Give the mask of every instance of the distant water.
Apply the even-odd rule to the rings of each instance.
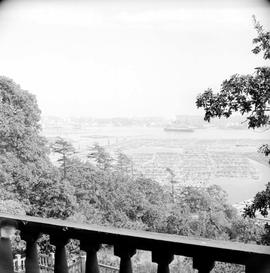
[[[121,147],[122,143],[124,148],[123,152],[130,148],[128,143],[135,143],[137,139],[141,144],[142,140],[147,140],[148,144],[147,149],[155,151],[158,145],[150,143],[160,143],[156,140],[162,140],[162,145],[171,143],[175,140],[178,143],[187,143],[190,148],[204,140],[208,142],[208,147],[213,147],[213,151],[224,149],[224,153],[228,152],[228,147],[231,152],[241,153],[250,152],[256,153],[257,149],[261,144],[270,142],[270,131],[262,130],[251,130],[219,129],[215,128],[197,129],[193,132],[165,132],[163,128],[143,127],[119,127],[105,126],[103,127],[92,127],[81,129],[60,129],[62,130],[44,129],[43,134],[47,137],[53,137],[60,136],[71,141],[76,148],[83,153],[95,142],[97,142],[110,148]],[[215,177],[209,182],[212,184],[219,184],[228,194],[228,198],[231,203],[236,203],[253,197],[259,191],[265,189],[266,182],[270,181],[270,169],[267,165],[263,165],[250,159],[250,162],[257,171],[260,177],[256,180],[248,178]],[[135,148],[137,153],[141,149]],[[143,150],[147,147],[143,146]],[[173,146],[171,149],[175,149]]]
[[[216,184],[222,187],[228,194],[228,201],[232,204],[238,203],[247,200],[251,199],[260,191],[264,190],[267,183],[270,182],[270,168],[255,161],[251,160],[253,165],[257,170],[260,175],[259,179],[255,180],[248,179],[244,178],[216,178],[211,181],[212,184]]]
[[[82,129],[43,129],[43,135],[51,137],[58,136],[69,137],[71,138],[80,136],[85,137],[93,138],[97,140],[103,138],[120,138],[124,137],[133,138],[143,137],[148,138],[163,138],[192,139],[259,139],[270,139],[270,131],[258,129],[255,130],[251,129],[238,130],[232,129],[219,129],[215,128],[199,129],[195,129],[194,132],[167,132],[162,129],[164,128],[148,127],[127,127],[105,126],[100,127],[90,127]]]

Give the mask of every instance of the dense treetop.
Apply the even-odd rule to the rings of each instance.
[[[0,80],[0,145],[1,153],[6,153],[10,152],[14,154],[22,160],[29,161],[33,161],[41,156],[44,152],[44,145],[45,139],[39,135],[40,129],[40,113],[35,96],[34,96],[27,91],[21,89],[20,86],[13,82],[11,79],[1,76]]]
[[[20,202],[26,213],[32,215],[36,215],[54,217],[68,217],[71,213],[65,204],[72,203],[71,197],[62,190],[63,186],[59,182],[59,172],[57,168],[53,166],[49,158],[49,151],[46,140],[40,134],[40,113],[35,96],[24,90],[20,86],[10,79],[6,77],[0,77],[0,175],[1,190],[7,193],[2,195],[4,201],[12,200]]]

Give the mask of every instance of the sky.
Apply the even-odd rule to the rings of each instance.
[[[253,13],[266,29],[270,26],[270,5],[265,1],[246,0],[224,1],[205,0],[153,1],[117,1],[57,0],[51,1],[9,0],[0,5],[0,74],[11,78],[23,88],[36,95],[43,116],[47,116],[132,117],[155,116],[171,117],[181,114],[197,115],[202,113],[195,106],[196,96],[209,87],[217,90],[223,80],[236,73],[242,74],[253,73],[255,67],[266,64],[262,57],[251,53],[253,38],[257,36],[253,26],[252,17]]]

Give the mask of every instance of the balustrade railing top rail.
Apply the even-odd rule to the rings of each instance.
[[[22,230],[28,234],[38,234],[36,233],[50,234],[54,241],[61,239],[66,242],[65,239],[79,239],[82,246],[86,243],[95,245],[104,244],[114,245],[115,255],[120,256],[121,261],[133,255],[137,249],[152,251],[152,260],[157,263],[162,273],[163,266],[167,270],[167,266],[172,260],[174,255],[188,256],[193,258],[194,268],[199,269],[199,272],[210,272],[215,261],[242,264],[246,266],[246,272],[270,272],[270,247],[232,242],[189,237],[174,235],[141,231],[122,229],[93,225],[81,224],[61,220],[38,218],[40,217],[20,216],[15,216],[4,214],[0,214],[0,219],[8,222],[12,222],[17,225],[18,229]],[[120,273],[121,271],[121,263],[120,265]],[[161,264],[166,264],[165,267]]]

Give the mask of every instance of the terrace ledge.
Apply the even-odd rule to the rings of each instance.
[[[152,252],[152,261],[158,264],[158,273],[169,273],[169,265],[173,259],[174,255],[179,255],[193,258],[193,267],[199,270],[199,273],[210,272],[214,266],[215,261],[240,264],[245,265],[246,273],[266,273],[270,272],[270,247],[259,245],[191,237],[143,231],[132,230],[76,223],[64,220],[49,219],[37,217],[13,215],[0,213],[0,220],[1,234],[4,234],[5,229],[14,227],[21,230],[23,239],[27,242],[26,255],[26,265],[29,264],[26,268],[26,273],[30,273],[39,272],[37,261],[37,255],[36,242],[40,234],[49,234],[51,242],[56,246],[55,272],[63,273],[67,273],[65,246],[69,239],[76,239],[80,240],[82,249],[86,251],[88,259],[86,261],[86,273],[98,273],[96,254],[101,244],[106,244],[114,246],[115,254],[120,257],[120,273],[132,273],[132,267],[131,258],[138,249]],[[1,265],[8,268],[11,250],[3,235],[0,244],[0,251],[3,251],[4,243],[6,250],[3,257],[0,256],[0,273],[9,273],[11,269],[2,270]],[[4,260],[4,256],[9,257]]]

